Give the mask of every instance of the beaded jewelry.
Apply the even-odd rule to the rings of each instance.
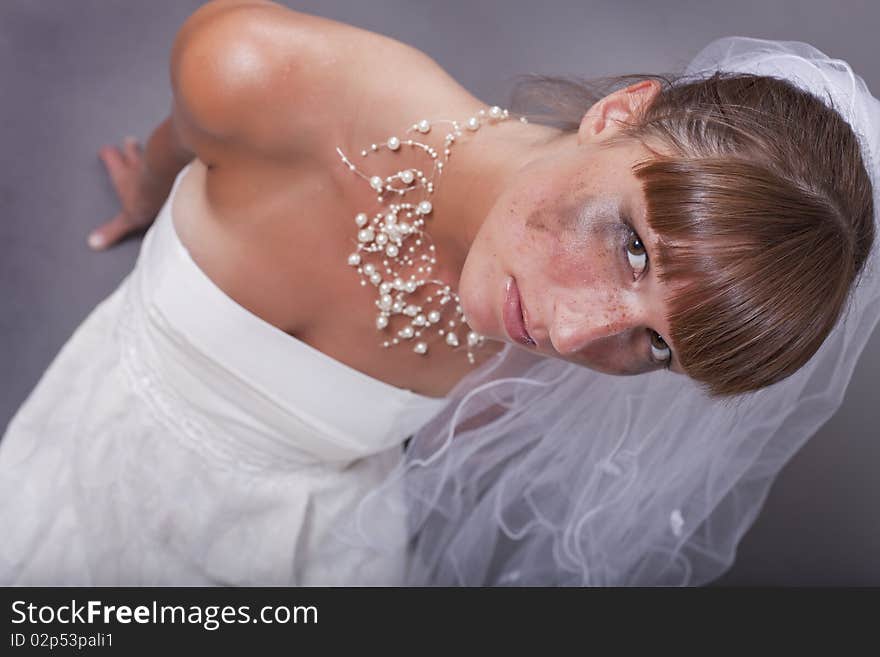
[[[434,148],[425,143],[391,136],[383,143],[375,143],[360,153],[363,158],[383,147],[396,153],[403,145],[420,149],[431,158],[433,165],[429,176],[419,169],[404,169],[384,178],[378,175],[368,175],[357,168],[337,146],[336,151],[350,170],[362,178],[378,193],[377,200],[380,205],[385,204],[385,192],[394,199],[416,189],[424,189],[424,198],[415,204],[390,202],[371,218],[363,211],[354,216],[357,227],[357,250],[348,257],[348,265],[357,268],[361,285],[366,286],[368,282],[377,288],[378,297],[375,303],[379,311],[375,323],[377,330],[385,331],[389,325],[390,317],[397,314],[410,318],[408,324],[399,330],[396,336],[382,342],[384,349],[414,339],[413,352],[424,355],[429,350],[426,340],[417,340],[431,327],[435,327],[448,346],[454,349],[465,343],[469,363],[475,364],[473,350],[483,344],[484,337],[469,329],[463,341],[456,332],[462,325],[468,328],[458,294],[442,281],[430,278],[432,267],[436,262],[436,249],[429,236],[423,229],[426,217],[432,213],[432,206],[427,196],[434,192],[434,177],[441,174],[451,152],[451,147],[463,133],[459,121],[444,119],[431,121],[423,119],[409,127],[406,132],[429,133],[433,125],[444,123],[452,125],[452,132],[446,134],[442,160]],[[493,105],[489,110],[481,109],[463,123],[468,130],[475,133],[485,121],[495,123],[509,119],[509,111]],[[426,297],[424,306],[408,303],[408,296],[424,285],[433,285],[435,289]],[[416,269],[405,281],[402,273],[403,268]],[[451,319],[444,320],[444,311],[454,307]],[[527,118],[521,117],[520,121],[527,124]],[[397,180],[403,187],[393,186]]]

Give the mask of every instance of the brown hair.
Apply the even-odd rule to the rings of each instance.
[[[675,283],[676,291],[668,296],[670,335],[683,369],[714,399],[760,389],[788,377],[809,360],[838,321],[874,242],[873,191],[854,132],[842,117],[816,97],[779,78],[720,71],[701,79],[649,74],[636,74],[587,80],[570,76],[519,75],[509,107],[534,121],[576,132],[583,114],[607,93],[645,79],[661,81],[660,92],[635,123],[625,124],[608,145],[634,138],[657,155],[633,167],[647,201],[647,221],[661,241],[654,263],[662,283]],[[518,110],[536,100],[550,112],[538,113]]]

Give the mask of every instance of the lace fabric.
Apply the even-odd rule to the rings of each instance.
[[[173,192],[143,240],[135,268],[74,332],[11,421],[0,443],[0,585],[384,585],[401,583],[405,532],[399,518],[371,518],[371,526],[382,529],[387,548],[380,556],[352,550],[334,540],[330,530],[403,459],[401,444],[413,423],[423,422],[441,403],[370,378],[295,340],[236,304],[208,280],[176,242],[170,215]],[[347,414],[339,413],[338,398],[347,401]],[[339,397],[324,398],[327,389]]]

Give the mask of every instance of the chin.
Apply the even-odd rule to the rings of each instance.
[[[476,276],[477,284],[471,284],[472,278],[467,275],[466,267],[460,279],[459,297],[464,315],[467,319],[467,323],[470,329],[488,338],[493,338],[497,332],[497,323],[493,307],[494,301],[491,288],[491,284],[494,278],[487,276]]]
[[[488,328],[484,320],[485,310],[479,303],[472,303],[469,296],[466,293],[460,292],[459,295],[463,313],[467,320],[467,325],[474,331],[482,335],[486,336],[486,331]]]

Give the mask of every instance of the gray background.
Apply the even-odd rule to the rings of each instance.
[[[111,293],[134,264],[141,236],[130,238],[105,253],[93,253],[84,243],[89,230],[114,216],[119,206],[97,152],[104,143],[118,143],[129,133],[144,141],[169,111],[171,96],[168,74],[169,50],[178,27],[203,2],[191,0],[0,0],[0,78],[5,92],[0,107],[0,208],[0,378],[0,426],[4,427],[66,340],[97,303]],[[493,0],[398,1],[340,0],[286,0],[283,4],[392,36],[428,52],[468,89],[487,102],[505,104],[513,75],[524,72],[571,73],[585,76],[679,70],[707,41],[725,34],[806,41],[833,56],[847,60],[880,96],[880,59],[877,54],[880,2],[667,0],[547,0],[528,2]],[[878,518],[880,447],[880,406],[877,402],[880,365],[880,329],[869,342],[856,369],[841,409],[786,466],[773,486],[761,515],[740,545],[736,564],[713,585],[880,585],[880,522]]]

